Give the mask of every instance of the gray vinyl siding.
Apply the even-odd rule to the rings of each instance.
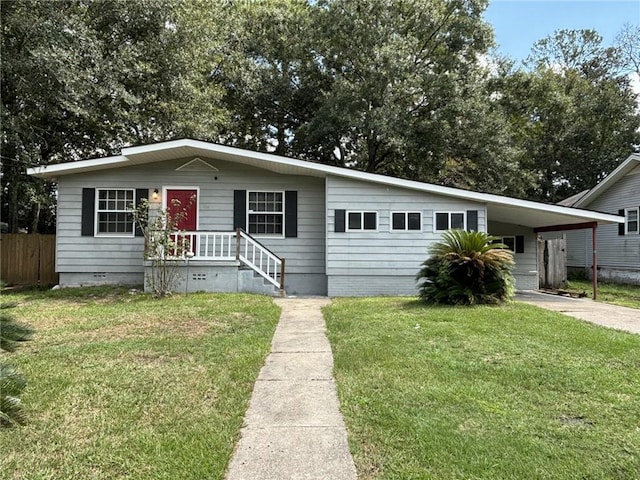
[[[413,276],[371,276],[358,276],[357,279],[349,275],[335,275],[330,277],[330,284],[329,296],[371,296],[375,295],[388,296],[401,295],[399,296],[414,295],[418,294],[415,280]]]
[[[110,173],[114,179],[103,179],[108,175],[86,174],[65,176],[58,179],[58,216],[56,238],[56,271],[60,273],[75,272],[100,272],[140,274],[140,284],[142,281],[142,260],[144,240],[140,237],[97,237],[81,236],[82,187],[107,188],[143,188],[142,184],[137,183],[133,177],[115,179],[118,174],[122,175],[122,169]]]
[[[597,247],[598,265],[602,267],[613,267],[640,270],[640,234],[618,235],[618,224],[600,225],[597,230]],[[583,207],[588,209],[617,215],[619,210],[626,208],[640,207],[640,167],[638,167],[618,181],[589,204]],[[592,230],[566,231],[567,245],[567,265],[574,267],[592,267]]]
[[[433,231],[434,211],[444,212],[478,210],[478,229],[484,232],[486,228],[486,210],[483,204],[406,189],[329,176],[326,181],[327,213],[327,270],[329,295],[396,294],[416,294],[414,278],[427,256],[427,246],[441,238],[441,234]],[[378,216],[378,231],[359,231],[335,232],[335,211],[342,209],[349,211],[376,211]],[[391,212],[420,211],[422,215],[422,231],[390,232]],[[372,286],[365,290],[360,283]]]
[[[162,186],[183,187],[199,187],[198,212],[200,230],[233,231],[233,190],[281,191],[294,190],[298,192],[298,238],[255,237],[280,257],[286,258],[287,273],[298,274],[324,274],[325,249],[324,180],[320,178],[282,175],[255,168],[212,159],[205,159],[220,171],[175,171],[192,158],[172,161],[166,161],[144,166],[119,168],[59,177],[57,249],[57,272],[113,272],[143,274],[143,237],[96,237],[81,236],[81,210],[82,188],[145,188],[162,190]]]
[[[587,262],[591,265],[592,253],[592,229],[587,230],[577,230],[564,232],[566,243],[567,265],[569,267],[582,267],[586,266]],[[616,227],[616,235],[617,233],[617,225]]]

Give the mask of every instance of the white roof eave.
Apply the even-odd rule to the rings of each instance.
[[[322,177],[333,176],[365,181],[478,202],[486,205],[488,211],[495,212],[498,218],[511,219],[508,223],[518,224],[534,228],[545,225],[575,223],[595,221],[602,223],[620,223],[624,221],[622,217],[568,207],[546,204],[497,195],[470,191],[381,175],[300,160],[190,139],[182,139],[149,145],[138,146],[123,148],[120,156],[92,159],[29,169],[26,173],[42,178],[54,178],[58,176],[134,165],[138,165],[197,155],[214,157],[222,160],[254,166],[282,174]]]
[[[117,167],[122,167],[128,165],[128,159],[124,156],[118,156],[107,157],[83,160],[72,162],[35,167],[27,169],[27,174],[45,179],[51,178],[55,178],[61,175],[66,175],[100,170]]]

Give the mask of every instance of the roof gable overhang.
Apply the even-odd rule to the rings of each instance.
[[[621,179],[640,165],[640,154],[632,154],[624,161],[612,172],[593,188],[587,192],[573,204],[574,207],[579,208],[584,208],[605,192]]]
[[[585,222],[612,223],[622,223],[623,217],[555,205],[551,205],[492,194],[488,194],[408,180],[279,156],[190,139],[182,139],[154,144],[124,148],[120,156],[92,159],[29,169],[28,174],[43,178],[54,178],[65,175],[148,164],[188,157],[207,157],[255,167],[286,175],[296,175],[326,178],[332,176],[374,183],[481,203],[486,206],[489,221],[495,221],[534,228]]]

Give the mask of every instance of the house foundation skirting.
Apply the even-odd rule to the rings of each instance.
[[[537,290],[539,287],[539,274],[536,270],[531,272],[512,272],[515,280],[515,288],[518,290]]]
[[[90,286],[117,285],[130,286],[140,288],[144,282],[144,277],[142,272],[132,272],[128,273],[120,272],[109,272],[98,271],[94,272],[59,272],[59,285],[62,287],[81,287]]]
[[[407,276],[355,275],[330,275],[328,278],[328,296],[333,297],[360,296],[381,295],[385,296],[402,295],[418,295],[418,289],[416,284],[415,275]]]
[[[269,295],[276,295],[280,292],[275,286],[249,269],[241,269],[237,262],[197,262],[183,263],[177,266],[174,292],[179,293],[207,292],[226,293],[255,293]],[[144,279],[145,291],[152,291],[151,282],[152,268],[149,262],[145,262],[144,273]]]
[[[598,266],[598,279],[605,282],[625,284],[636,285],[640,285],[640,269],[605,266]],[[576,267],[568,266],[568,272],[570,276],[585,277],[589,279],[593,278],[591,267]]]

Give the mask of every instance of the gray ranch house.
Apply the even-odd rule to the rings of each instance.
[[[640,154],[632,154],[613,171],[592,189],[569,198],[559,203],[565,206],[588,209],[618,215],[624,217],[624,222],[617,225],[605,225],[597,230],[597,242],[598,260],[596,266],[599,279],[640,285]],[[588,278],[593,278],[593,258],[591,254],[592,242],[591,235],[583,231],[565,231],[567,255],[567,267],[569,271],[585,273]]]
[[[146,197],[152,208],[166,208],[175,199],[194,199],[179,235],[190,240],[192,253],[184,260],[183,290],[232,292],[239,291],[273,293],[284,289],[289,295],[318,295],[343,296],[417,294],[415,277],[431,243],[439,240],[443,231],[456,228],[488,232],[503,239],[515,253],[515,276],[517,289],[537,289],[537,230],[549,231],[568,225],[615,224],[622,221],[620,216],[411,181],[188,139],[124,148],[119,156],[92,159],[29,169],[30,175],[58,180],[58,197],[56,269],[60,275],[60,286],[111,284],[142,285],[145,276],[144,241],[132,223],[128,207]]]

